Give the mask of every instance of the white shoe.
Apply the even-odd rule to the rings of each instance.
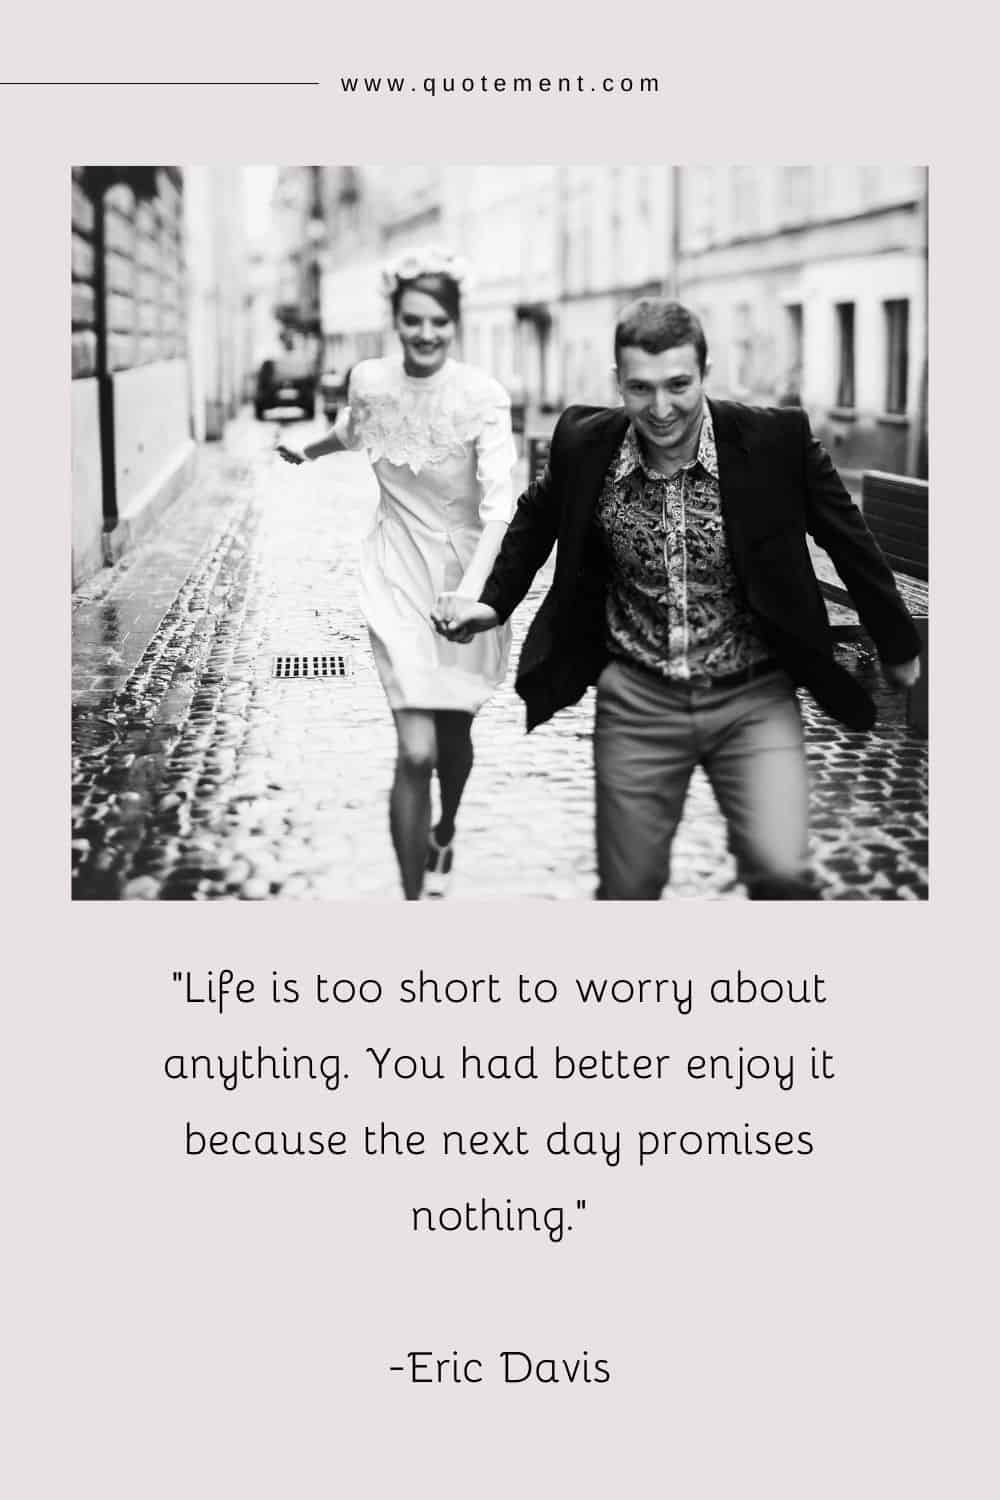
[[[438,844],[433,831],[429,832],[427,859],[422,894],[425,899],[438,899],[446,896],[450,885],[453,865],[453,841],[443,847]]]

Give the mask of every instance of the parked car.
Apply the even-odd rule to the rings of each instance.
[[[347,403],[347,392],[350,373],[350,368],[329,367],[323,372],[319,381],[319,390],[324,416],[332,424],[335,420],[339,411]]]
[[[265,360],[259,368],[254,395],[254,410],[257,420],[263,420],[268,411],[276,408],[297,407],[309,418],[315,414],[317,381],[314,362],[310,357],[298,351],[287,351],[277,358]]]

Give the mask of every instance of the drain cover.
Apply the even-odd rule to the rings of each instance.
[[[317,653],[284,654],[273,656],[272,676],[283,679],[322,678],[345,680],[353,678],[353,662],[351,656],[343,653]]]

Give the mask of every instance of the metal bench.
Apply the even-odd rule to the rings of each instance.
[[[923,642],[921,679],[908,696],[907,719],[912,726],[926,731],[928,721],[927,660],[928,624],[928,483],[918,479],[875,471],[867,471],[862,476],[861,507],[864,518],[895,574],[897,585],[920,633]],[[820,587],[825,598],[840,609],[854,610],[849,593],[833,578],[832,567],[820,569]],[[835,634],[856,633],[858,627],[856,616],[851,624],[834,624]]]

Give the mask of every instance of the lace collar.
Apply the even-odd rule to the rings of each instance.
[[[379,367],[351,386],[351,417],[373,463],[383,458],[394,465],[408,467],[414,475],[457,454],[478,437],[491,414],[499,408],[498,392],[489,377],[475,368],[448,360],[441,370],[428,377],[408,376],[399,358],[379,362]]]

